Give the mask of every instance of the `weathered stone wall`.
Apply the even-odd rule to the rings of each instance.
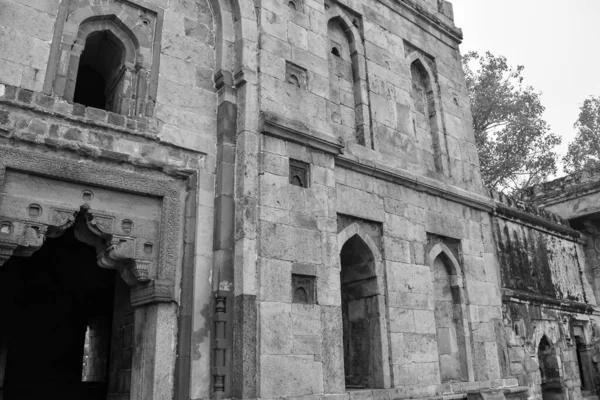
[[[461,36],[450,20],[429,2],[419,2],[416,6],[420,13],[406,3],[396,5],[376,2],[303,2],[294,9],[285,2],[267,1],[262,3],[259,56],[262,111],[302,124],[310,131],[320,133],[332,140],[342,139],[350,153],[422,176],[430,176],[469,190],[482,191],[468,99],[457,45]],[[434,105],[432,109],[437,129],[433,132],[420,126],[426,123],[415,107],[410,66],[415,59],[420,59],[428,72],[432,93],[426,95]],[[335,26],[343,26],[347,41],[338,38],[341,30]],[[438,26],[424,16],[431,15],[444,25]],[[340,56],[332,54],[334,47],[340,47]],[[295,78],[289,79],[292,72],[300,77],[298,84]],[[442,169],[436,169],[436,152]]]
[[[473,389],[515,386],[517,381],[501,371],[497,333],[502,326],[500,286],[490,219],[491,204],[481,183],[458,47],[460,36],[451,19],[451,8],[445,2],[389,3],[351,1],[335,2],[265,2],[261,3],[260,22],[259,79],[262,132],[259,170],[257,306],[258,332],[258,396],[265,398],[299,398],[303,396],[387,398],[460,394]],[[314,304],[296,304],[293,275],[314,276],[316,295]],[[290,159],[308,163],[310,183],[304,188],[291,184]],[[351,336],[368,317],[371,333],[363,347],[354,349]],[[436,284],[441,291],[452,291],[453,304],[433,301]],[[413,90],[411,64],[419,62],[418,90]],[[364,376],[353,355],[360,354],[372,375]],[[362,281],[348,277],[348,268],[360,268]],[[438,275],[433,268],[448,268]],[[454,366],[463,370],[457,377]],[[366,386],[365,390],[346,391]]]
[[[156,328],[151,338],[134,345],[134,360],[141,360],[138,350],[155,339],[163,341],[160,345],[146,350],[167,363],[154,372],[156,382],[146,382],[144,387],[137,386],[144,371],[140,365],[122,386],[131,385],[132,396],[170,398],[176,393],[183,398],[209,398],[211,389],[210,359],[211,345],[209,311],[212,291],[213,235],[216,175],[221,167],[217,167],[217,134],[235,126],[235,95],[231,95],[231,72],[234,63],[232,10],[230,6],[220,9],[203,0],[144,0],[127,2],[118,0],[80,0],[58,1],[1,0],[0,5],[0,147],[19,149],[35,158],[37,154],[47,154],[59,160],[77,160],[83,165],[107,166],[126,173],[138,173],[156,179],[164,178],[187,181],[187,208],[178,217],[181,224],[182,242],[172,260],[175,280],[174,297],[179,307],[163,303],[135,313],[136,334],[139,340]],[[100,29],[108,29],[110,20],[130,34],[137,49],[136,64],[125,66],[140,79],[125,82],[137,90],[123,88],[123,92],[136,107],[123,112],[109,112],[68,102],[68,88],[77,77],[77,65],[72,62],[81,51],[86,40],[76,41],[80,22],[96,21]],[[228,97],[219,99],[216,87],[217,63],[228,80]],[[225,122],[217,127],[217,107],[225,102],[229,112]],[[175,382],[175,348],[178,355],[178,382]],[[225,171],[225,180],[233,185],[233,172]],[[143,368],[155,368],[146,361]],[[74,46],[64,45],[74,40]],[[127,386],[122,393],[130,393]]]
[[[494,220],[494,229],[497,240],[497,252],[502,273],[503,287],[523,292],[540,295],[559,300],[568,300],[582,303],[586,302],[586,295],[582,281],[583,265],[580,261],[582,254],[582,246],[571,238],[557,236],[521,223],[499,218]]]
[[[596,390],[596,383],[592,377],[596,372],[590,358],[594,351],[590,348],[595,341],[592,330],[593,317],[589,315],[597,303],[586,272],[586,260],[580,233],[572,229],[567,221],[557,215],[529,204],[494,193],[496,213],[492,223],[502,285],[504,331],[499,334],[499,341],[506,340],[506,351],[501,358],[504,373],[518,378],[520,385],[529,387],[529,396],[538,399],[552,394],[563,395],[570,399],[577,399]]]

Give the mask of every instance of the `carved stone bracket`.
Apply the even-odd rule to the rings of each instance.
[[[96,248],[98,266],[117,270],[126,283],[130,284],[132,302],[136,305],[158,302],[174,301],[174,284],[181,240],[181,215],[182,197],[179,193],[185,184],[176,180],[150,176],[112,166],[102,166],[92,163],[62,159],[45,154],[0,148],[0,267],[12,256],[29,256],[41,247],[46,239],[60,236],[68,229],[73,228],[76,239]]]
[[[29,257],[44,244],[46,237],[55,238],[60,236],[68,229],[74,226],[76,238],[80,241],[96,248],[97,254],[97,263],[100,267],[118,270],[125,282],[132,286],[141,283],[149,282],[155,274],[157,254],[153,256],[136,257],[136,243],[140,240],[133,236],[129,236],[113,234],[113,217],[92,211],[88,205],[84,204],[79,211],[57,208],[51,208],[50,225],[39,223],[35,224],[25,221],[14,220],[6,225],[11,227],[7,231],[17,228],[21,230],[20,234],[6,234],[7,238],[0,242],[0,266],[12,256]]]

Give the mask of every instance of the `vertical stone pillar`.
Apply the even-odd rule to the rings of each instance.
[[[219,91],[219,103],[217,111],[217,149],[216,182],[214,202],[215,218],[213,240],[213,285],[212,289],[213,297],[209,305],[210,313],[213,317],[210,328],[212,332],[211,343],[212,350],[211,359],[211,387],[210,391],[216,399],[231,397],[232,389],[232,349],[233,333],[232,316],[234,307],[233,300],[234,268],[234,223],[235,215],[234,192],[234,173],[236,157],[236,147],[235,139],[237,123],[237,111],[235,93],[232,74],[220,71],[216,77],[216,85]]]
[[[177,306],[175,303],[153,303],[141,305],[135,309],[133,356],[130,400],[173,400],[174,371],[176,352]]]

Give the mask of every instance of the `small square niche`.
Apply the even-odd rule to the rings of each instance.
[[[289,162],[289,183],[293,185],[305,188],[309,188],[309,164],[301,161],[290,159]]]
[[[292,274],[292,303],[305,304],[316,304],[315,287],[315,276],[295,274]]]
[[[307,70],[299,66],[288,61],[286,61],[286,74],[285,78],[287,83],[296,86],[297,88],[305,90],[307,87]]]

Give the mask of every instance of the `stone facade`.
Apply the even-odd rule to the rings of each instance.
[[[597,392],[591,370],[597,349],[595,249],[586,244],[579,227],[555,215],[487,192],[481,180],[459,48],[463,33],[454,25],[451,4],[443,0],[263,0],[0,0],[0,266],[0,393],[7,400],[53,394],[64,398],[153,399],[336,399],[465,398],[472,395],[545,399],[549,390],[574,400]],[[36,315],[47,325],[61,325],[47,335],[56,342],[28,347]],[[48,361],[31,367],[21,360],[40,351]],[[43,375],[68,348],[64,369]],[[42,305],[54,303],[47,299],[61,298],[54,320]],[[27,384],[29,375],[51,377],[37,388]]]

